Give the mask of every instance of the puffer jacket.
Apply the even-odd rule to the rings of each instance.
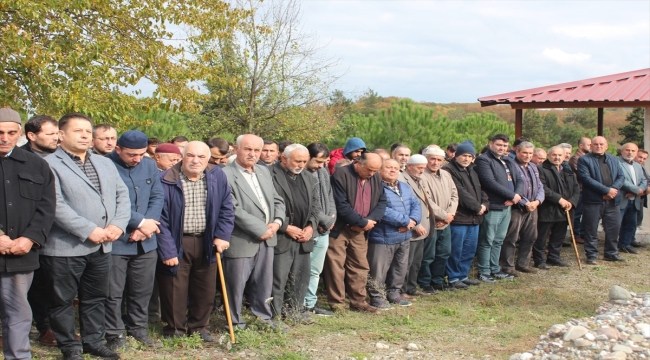
[[[387,206],[381,221],[377,223],[369,233],[368,238],[371,243],[388,245],[401,243],[410,239],[412,235],[412,231],[407,231],[403,233],[398,232],[399,227],[403,227],[408,225],[411,219],[420,224],[422,211],[419,202],[408,185],[404,182],[398,181],[398,185],[401,196],[384,184],[384,189],[387,201]]]

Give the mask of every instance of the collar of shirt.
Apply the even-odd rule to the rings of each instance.
[[[77,155],[71,153],[65,150],[63,151],[74,161],[78,161],[82,162],[81,158]],[[92,153],[93,152],[87,151],[86,153],[86,157],[85,159],[87,160],[91,157]],[[85,162],[84,160],[83,162]]]
[[[205,176],[205,172],[201,172],[199,175],[199,177],[197,180],[193,180],[189,179],[185,173],[181,170],[180,173],[180,175],[182,179],[187,181],[194,182],[200,180],[202,180]]]
[[[285,175],[292,180],[296,180],[298,174],[293,173],[292,171],[288,170],[285,168],[281,166],[283,171],[284,171]]]
[[[13,147],[12,150],[3,157],[8,158],[12,153],[13,151]]]
[[[234,162],[236,166],[239,170],[240,172],[244,173],[251,174],[251,175],[255,173],[254,170],[255,168],[253,164],[252,170],[249,170],[244,168],[235,160]]]

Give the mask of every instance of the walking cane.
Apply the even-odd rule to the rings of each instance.
[[[582,266],[576,241],[574,235],[572,222],[570,214],[570,210],[566,210],[566,214],[572,239],[573,245],[580,270],[582,270]]]
[[[217,262],[223,296],[224,306],[227,321],[231,340],[232,344],[236,343],[232,321],[231,316],[227,293],[225,280],[224,279],[223,269],[221,257],[221,254],[217,252],[216,256],[217,258]]]

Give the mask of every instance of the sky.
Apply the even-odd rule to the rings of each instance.
[[[341,76],[334,88],[344,90],[348,97],[355,98],[370,88],[382,96],[408,97],[414,100],[440,103],[459,102],[475,102],[480,97],[646,68],[650,68],[650,1],[429,1],[355,1],[305,0],[301,2],[303,31],[313,33],[324,47],[322,55],[339,60],[332,72]]]

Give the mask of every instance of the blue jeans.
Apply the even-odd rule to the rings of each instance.
[[[320,275],[323,269],[325,258],[329,244],[329,233],[324,235],[320,235],[314,238],[314,247],[310,257],[311,263],[310,278],[307,292],[305,297],[304,304],[307,308],[312,308],[316,305],[317,299],[317,295],[316,295],[318,287]]]
[[[621,227],[620,227],[618,244],[619,248],[625,248],[630,247],[632,239],[634,238],[636,231],[638,215],[638,211],[635,206],[635,201],[628,201],[626,208],[620,210],[621,216]]]
[[[443,284],[446,264],[451,252],[451,232],[449,226],[444,229],[432,231],[430,235],[424,239],[424,243],[423,258],[417,280],[420,287],[431,286],[432,283],[439,284]]]
[[[478,241],[479,225],[450,224],[451,238],[451,253],[446,265],[446,273],[450,283],[466,279],[476,253]]]
[[[504,240],[508,229],[511,217],[511,207],[501,210],[489,210],[484,216],[483,222],[480,226],[479,233],[477,254],[478,266],[478,270],[479,274],[488,275],[500,272],[501,270],[499,264],[501,249]]]

